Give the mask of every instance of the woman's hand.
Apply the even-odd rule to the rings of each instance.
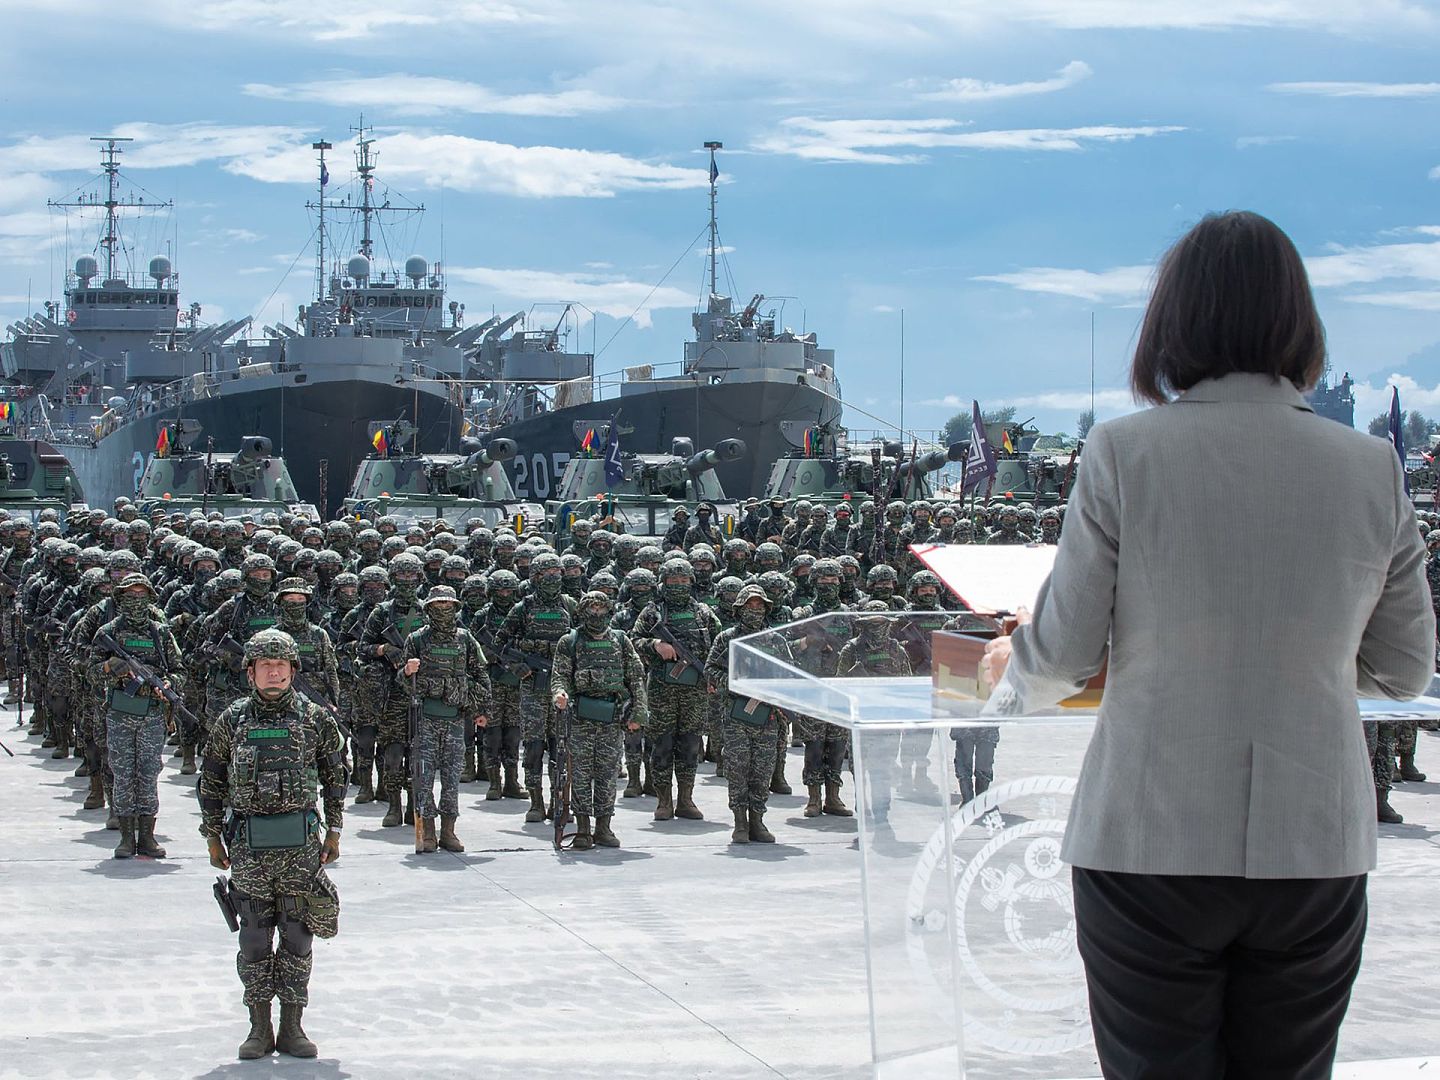
[[[1011,636],[1005,635],[996,638],[987,643],[982,663],[987,681],[991,687],[998,685],[1007,667],[1011,653]],[[1029,611],[1022,607],[1016,611],[1016,625],[1028,624],[1031,620]]]

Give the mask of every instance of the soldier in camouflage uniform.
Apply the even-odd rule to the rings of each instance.
[[[503,798],[527,798],[528,794],[520,784],[518,774],[521,739],[524,729],[520,700],[520,677],[509,665],[501,664],[491,650],[487,655],[490,662],[489,673],[492,700],[489,722],[483,730],[483,749],[486,774],[489,784],[485,800],[497,801]],[[468,626],[482,644],[493,642],[519,597],[520,582],[510,570],[494,570],[487,576],[486,583],[489,600]]]
[[[638,653],[649,668],[648,697],[650,712],[646,733],[650,741],[651,764],[658,801],[653,819],[663,821],[678,817],[700,820],[703,816],[693,801],[693,791],[708,711],[703,665],[719,627],[717,618],[708,606],[694,602],[693,571],[686,560],[674,557],[663,564],[659,597],[637,617],[631,636]],[[662,625],[687,648],[699,667],[682,660],[674,647],[659,636]],[[672,771],[677,789],[672,797]]]
[[[245,646],[246,669],[253,689],[225,711],[206,746],[198,789],[202,834],[207,840],[211,865],[231,872],[228,895],[240,922],[237,968],[252,1026],[237,1055],[243,1060],[265,1057],[275,1050],[295,1057],[314,1058],[318,1052],[301,1027],[313,962],[313,937],[332,938],[338,930],[339,896],[323,867],[339,859],[346,784],[341,733],[331,717],[293,692],[291,680],[300,658],[294,640],[272,628],[253,635]],[[272,999],[282,1003],[279,1034],[272,1025]],[[316,801],[323,802],[326,834],[320,839]]]
[[[779,711],[767,704],[728,692],[730,642],[735,638],[765,630],[771,600],[759,584],[743,585],[735,594],[734,607],[737,622],[717,633],[706,660],[705,673],[711,694],[724,702],[724,755],[729,806],[734,816],[731,843],[775,843],[775,838],[763,823],[775,767],[776,756],[781,750]],[[779,649],[782,660],[789,657],[783,641],[776,639],[768,648]]]
[[[240,569],[243,586],[242,593],[225,601],[207,621],[205,654],[208,660],[218,659],[220,663],[211,665],[216,678],[211,687],[214,702],[222,709],[230,703],[245,697],[248,692],[242,675],[243,657],[234,647],[244,645],[254,633],[277,626],[280,618],[273,590],[277,578],[276,563],[266,555],[252,554],[243,559]]]
[[[611,827],[616,795],[616,776],[624,741],[622,730],[639,731],[648,715],[645,670],[627,634],[610,627],[614,604],[604,593],[590,592],[583,595],[577,607],[578,626],[567,633],[555,648],[551,687],[552,705],[557,712],[571,710],[568,748],[571,764],[573,807],[577,824],[574,850],[621,846]],[[596,822],[592,838],[590,823],[592,813]]]
[[[487,726],[491,695],[485,655],[472,635],[459,625],[459,598],[448,584],[432,586],[423,603],[427,624],[406,637],[396,679],[402,690],[421,698],[419,746],[411,746],[411,754],[419,753],[422,789],[418,796],[418,810],[423,818],[422,852],[430,853],[439,848],[458,853],[466,850],[454,831],[459,812],[458,793],[465,744],[465,729]],[[435,825],[437,807],[432,784],[438,773],[440,784],[439,813],[442,829],[437,840]]]
[[[389,566],[392,596],[378,605],[367,618],[357,651],[360,658],[373,665],[372,676],[377,678],[383,673],[389,690],[382,699],[377,726],[377,757],[381,763],[382,789],[389,806],[381,827],[397,827],[404,823],[413,823],[414,799],[405,762],[409,739],[408,698],[393,682],[394,673],[401,665],[404,638],[424,624],[424,616],[417,600],[423,574],[423,563],[414,555],[403,551],[392,559]],[[402,803],[401,792],[409,795],[410,805],[406,808]]]
[[[853,812],[841,801],[842,767],[849,750],[849,735],[846,729],[815,717],[796,715],[796,729],[805,746],[804,778],[809,798],[803,812],[807,818],[826,814],[849,817]],[[840,650],[850,637],[849,625],[842,620],[831,620],[807,627],[802,636],[792,639],[791,647],[803,669],[822,678],[836,676]],[[827,559],[815,564],[815,600],[806,615],[824,615],[847,610],[839,599],[840,569],[836,561]]]
[[[1031,537],[1020,529],[1020,516],[1018,508],[1012,505],[1006,504],[999,510],[997,527],[989,533],[986,539],[987,545],[1022,545],[1031,542]]]
[[[388,676],[380,665],[365,662],[360,655],[361,638],[370,615],[386,597],[389,587],[389,575],[382,565],[373,564],[363,567],[357,576],[359,583],[359,602],[341,621],[336,658],[343,658],[351,667],[350,681],[353,687],[354,704],[352,725],[355,761],[356,804],[366,804],[375,801],[376,749],[380,718],[389,683]]]
[[[859,634],[841,648],[837,664],[837,675],[841,677],[909,677],[912,673],[911,664],[905,648],[892,636],[892,622],[888,605],[879,599],[865,602],[855,620]],[[901,733],[876,733],[867,742],[862,765],[870,794],[867,823],[876,839],[890,834],[888,815],[894,783],[894,768],[902,737]]]
[[[686,552],[701,542],[708,544],[717,552],[721,549],[724,539],[721,531],[716,522],[717,510],[711,502],[702,502],[697,506],[695,523],[688,528],[681,543]]]
[[[311,621],[312,586],[302,578],[295,577],[282,580],[276,587],[276,607],[280,614],[279,627],[296,642],[300,661],[300,672],[306,676],[306,681],[319,698],[312,701],[323,708],[337,708],[340,696],[337,658],[329,635],[322,627]],[[302,696],[311,696],[297,687]]]
[[[192,650],[195,627],[207,614],[201,600],[203,590],[220,572],[220,554],[213,549],[197,547],[193,552],[183,581],[171,591],[165,605],[166,620],[182,649],[182,655],[186,658],[187,676],[184,696],[186,706],[197,718],[204,715],[204,678],[198,678],[192,658],[195,654]],[[180,747],[182,758],[181,775],[193,775],[196,771],[196,751],[201,732],[188,724],[177,721]]]
[[[136,854],[162,859],[166,853],[155,840],[154,828],[159,806],[158,781],[166,732],[164,700],[145,686],[137,685],[123,659],[111,649],[96,645],[90,653],[93,679],[108,688],[106,727],[107,750],[121,840],[114,853],[116,858],[128,858]],[[120,584],[115,597],[119,615],[99,628],[174,690],[183,687],[183,665],[178,645],[168,627],[153,618],[153,590],[143,574],[129,574]]]
[[[626,574],[619,591],[620,606],[614,610],[611,623],[615,629],[628,633],[641,613],[654,599],[656,584],[655,574],[646,569],[638,567]],[[653,797],[656,793],[650,762],[648,739],[643,730],[638,731],[627,729],[624,738],[625,759],[628,781],[622,797],[631,798],[643,795]]]
[[[549,685],[551,660],[555,645],[574,625],[575,601],[563,594],[562,572],[559,557],[547,551],[532,559],[531,582],[533,592],[512,606],[495,637],[500,650],[514,649],[537,657],[536,667],[521,664],[516,672],[520,677],[520,711],[524,726],[522,736],[526,790],[532,802],[525,821],[535,823],[552,817],[558,764],[553,709]],[[547,756],[551,788],[551,803],[545,804],[540,780]]]

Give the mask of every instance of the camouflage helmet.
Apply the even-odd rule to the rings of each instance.
[[[306,579],[299,577],[287,577],[279,582],[275,590],[275,596],[281,596],[287,594],[301,594],[308,598],[313,597],[313,590],[310,584]]]
[[[835,560],[848,577],[854,578],[858,577],[861,567],[858,559],[853,556],[848,554],[837,556]]]
[[[540,576],[545,570],[562,570],[560,557],[549,551],[541,551],[532,558],[530,566],[530,573],[533,578]]]
[[[129,524],[129,533],[131,536],[140,535],[150,535],[152,532],[152,527],[149,521],[142,518],[138,518]]]
[[[831,576],[838,578],[843,578],[843,570],[839,562],[832,558],[824,558],[814,561],[813,571],[814,577]]]
[[[381,556],[388,561],[407,549],[405,538],[392,534],[384,539],[381,546]]]
[[[758,576],[757,582],[774,602],[779,603],[788,597],[791,591],[791,582],[781,571],[766,571]]]
[[[416,581],[423,575],[424,565],[418,557],[407,550],[396,554],[389,562],[389,574],[393,577],[403,574],[413,575]]]
[[[243,586],[243,576],[237,568],[228,568],[220,572],[211,584],[215,587],[234,591],[240,590]]]
[[[671,576],[682,576],[693,583],[694,577],[694,569],[686,559],[678,557],[673,557],[668,559],[662,564],[659,575],[662,580]]]
[[[940,579],[932,572],[928,570],[922,570],[912,575],[907,585],[907,594],[912,594],[921,587],[934,587],[938,590],[941,585]]]
[[[790,566],[792,571],[802,567],[808,570],[812,570],[817,561],[815,556],[807,552],[800,552],[791,561]],[[834,572],[838,573],[838,567]]]
[[[946,504],[939,507],[935,512],[935,517],[937,521],[942,521],[948,518],[952,523],[957,521],[959,516],[955,508],[951,505]]]
[[[731,602],[731,606],[738,608],[746,604],[752,599],[758,598],[764,601],[767,608],[773,607],[776,602],[762,585],[754,583],[742,585],[737,591]]]
[[[592,549],[598,544],[606,545],[613,549],[615,539],[615,535],[611,530],[600,528],[596,528],[591,535],[591,539],[590,544]]]
[[[582,573],[585,565],[585,560],[575,553],[567,553],[559,557],[563,571],[580,570]]]
[[[519,541],[513,532],[506,531],[502,531],[494,538],[494,548],[512,551],[517,549],[519,545]]]
[[[656,575],[648,569],[641,567],[636,567],[626,573],[620,587],[621,598],[628,600],[637,586],[649,585],[652,595],[657,583]]]
[[[448,522],[444,522],[445,528],[437,533],[432,540],[432,546],[443,551],[448,555],[452,555],[458,551],[460,546],[460,540],[453,532],[448,531],[449,527]]]
[[[605,592],[598,590],[589,590],[578,599],[577,613],[584,613],[586,609],[598,604],[602,606],[606,617],[613,615],[615,607],[614,600]]]
[[[259,631],[246,642],[244,652],[244,664],[249,666],[262,659],[285,660],[297,667],[300,661],[299,649],[295,640],[287,633],[276,628],[269,628]]]
[[[757,565],[769,565],[777,569],[784,564],[784,552],[779,544],[767,541],[757,546],[754,555],[754,560]]]
[[[571,526],[572,535],[582,538],[590,536],[594,529],[594,522],[585,518],[577,518]]]
[[[105,566],[105,554],[100,548],[93,546],[88,546],[80,550],[78,563],[83,573],[93,568],[99,568]]]
[[[722,603],[733,604],[736,596],[744,588],[746,584],[742,579],[733,575],[727,575],[719,580],[715,587],[716,594]]]
[[[327,548],[319,551],[315,554],[315,566],[320,567],[343,568],[344,560],[340,553],[331,549]]]
[[[688,558],[694,569],[698,562],[708,562],[713,570],[718,564],[718,559],[714,550],[709,544],[696,544],[689,551]]]
[[[726,560],[749,555],[751,551],[750,543],[742,538],[734,537],[724,542],[722,549],[722,555]]]
[[[56,522],[45,520],[38,523],[35,530],[36,539],[58,538],[61,534],[60,526]]]
[[[465,578],[460,591],[462,598],[478,593],[482,599],[486,596],[488,589],[487,578],[482,574],[470,574]]]
[[[591,591],[615,590],[618,594],[619,585],[613,574],[606,570],[602,570],[593,575],[590,582]]]
[[[633,557],[639,550],[641,546],[640,540],[636,535],[626,533],[617,537],[614,542],[614,550],[617,556],[621,554],[629,554]]]
[[[242,576],[248,576],[256,571],[267,570],[273,573],[275,569],[275,563],[268,555],[253,553],[245,557],[241,564],[240,569]]]
[[[664,549],[657,543],[648,542],[641,545],[635,556],[635,563],[648,569],[655,570],[661,565],[667,555]]]
[[[885,517],[887,521],[894,523],[900,523],[905,517],[907,512],[906,507],[903,501],[896,500],[887,504],[885,511]]]
[[[794,504],[793,511],[794,516],[798,518],[808,518],[812,505],[809,500],[801,499]]]
[[[144,587],[153,598],[155,594],[154,587],[144,574],[136,572],[126,574],[115,588],[121,591],[136,587]]]
[[[675,508],[672,514],[672,519],[676,521],[683,521],[688,520],[690,515],[688,509],[683,506]]]
[[[429,607],[432,603],[443,602],[459,605],[459,599],[454,589],[447,585],[437,585],[432,587],[422,601],[422,607]]]
[[[106,567],[112,574],[117,571],[140,571],[142,565],[139,557],[127,548],[121,548],[107,553],[105,563]]]
[[[220,556],[218,552],[212,548],[202,546],[195,550],[192,562],[210,561],[218,564],[220,560]]]
[[[376,530],[369,527],[360,530],[356,535],[356,545],[363,548],[373,548],[377,550],[385,538]]]
[[[361,579],[355,573],[344,571],[335,576],[331,583],[332,589],[337,590],[344,588],[358,588]]]
[[[336,519],[326,524],[325,533],[327,540],[332,540],[337,537],[353,537],[353,530],[349,523],[343,520]]]
[[[884,600],[867,600],[860,608],[860,613],[855,620],[861,624],[878,625],[884,625],[890,623],[889,606]]]
[[[441,547],[435,546],[430,546],[425,551],[422,560],[427,568],[443,566],[444,560],[450,557],[446,550]]]
[[[462,579],[469,576],[469,561],[461,555],[452,554],[446,556],[443,561],[441,567],[442,576],[456,571],[462,575]]]
[[[501,590],[517,591],[520,587],[519,578],[512,571],[501,569],[490,572],[487,581],[489,592],[494,593]]]
[[[371,565],[362,569],[359,574],[359,581],[361,585],[373,583],[388,587],[389,581],[389,574],[384,567],[377,565]]]
[[[865,499],[860,503],[859,511],[863,517],[873,516],[876,511],[876,505],[873,499]]]
[[[102,567],[92,567],[82,572],[80,580],[82,590],[88,594],[108,583],[110,579]]]

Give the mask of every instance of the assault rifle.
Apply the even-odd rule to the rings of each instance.
[[[571,809],[573,773],[570,743],[571,737],[571,723],[573,712],[570,707],[563,710],[563,723],[557,757],[557,774],[555,784],[556,793],[553,820],[554,833],[553,842],[556,850],[560,851],[573,844],[576,833],[566,834],[565,829],[571,820]]]
[[[510,646],[500,645],[493,631],[487,629],[473,632],[490,662],[500,664],[512,669],[519,667],[527,668],[536,675],[537,683],[548,682],[552,667],[551,658]]]
[[[687,670],[692,669],[696,672],[699,680],[704,681],[704,663],[675,635],[663,618],[654,629],[655,636],[675,650],[676,660],[664,662],[669,666],[669,678],[678,682]]]
[[[422,718],[423,708],[417,689],[416,675],[410,675],[410,700],[408,710],[408,722],[411,792],[411,803],[414,826],[415,850],[417,854],[424,852],[423,808],[428,801],[428,791],[422,799],[426,778],[421,741],[423,728]]]
[[[182,697],[167,686],[162,678],[130,652],[105,630],[97,630],[93,641],[95,645],[110,652],[125,664],[131,679],[124,691],[133,695],[141,688],[147,688],[152,695],[160,698],[171,707],[172,714],[190,730],[198,730],[201,722],[186,706]]]

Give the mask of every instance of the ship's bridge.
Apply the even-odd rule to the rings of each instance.
[[[73,272],[67,274],[63,320],[70,329],[78,331],[103,330],[151,334],[176,328],[179,316],[178,276],[173,272],[169,259],[162,256],[152,259],[147,274],[119,273],[114,276],[97,280],[98,266],[94,258],[86,256],[77,260]]]

